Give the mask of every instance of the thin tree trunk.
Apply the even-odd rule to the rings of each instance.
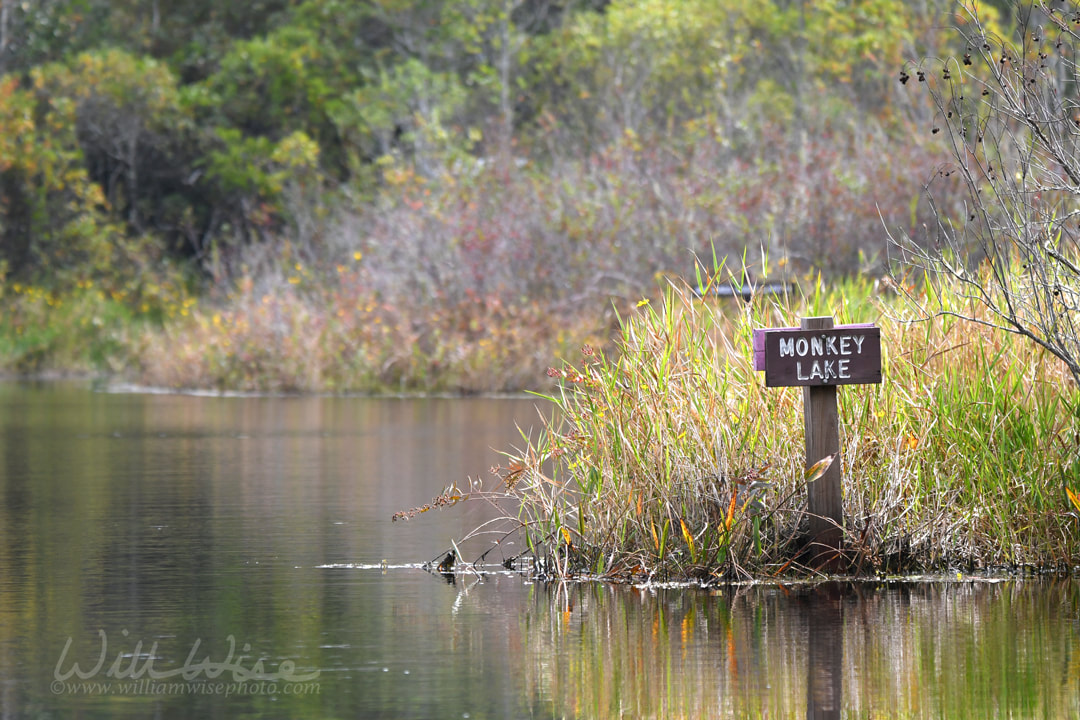
[[[0,0],[0,74],[6,70],[7,60],[7,48],[9,40],[9,29],[11,9],[11,5],[14,0]]]

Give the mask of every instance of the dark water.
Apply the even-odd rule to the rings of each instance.
[[[1080,586],[1074,581],[748,586],[712,590],[599,585],[538,585],[509,574],[458,575],[453,583],[410,566],[433,558],[487,515],[483,507],[459,507],[425,514],[407,523],[390,523],[392,513],[427,502],[449,483],[483,475],[502,458],[495,452],[519,442],[515,423],[527,428],[540,422],[532,400],[300,398],[230,398],[94,393],[76,385],[0,385],[0,717],[444,718],[845,717],[1080,718]]]

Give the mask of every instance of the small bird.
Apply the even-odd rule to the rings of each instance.
[[[437,565],[439,572],[446,573],[452,572],[453,567],[456,560],[456,555],[454,551],[450,551],[445,558]]]

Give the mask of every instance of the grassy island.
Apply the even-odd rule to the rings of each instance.
[[[543,572],[625,578],[717,580],[807,573],[801,553],[806,522],[807,471],[804,460],[801,388],[767,388],[753,366],[750,336],[753,328],[796,325],[800,316],[831,314],[840,322],[875,322],[881,327],[884,383],[843,387],[839,395],[844,508],[843,571],[870,574],[1073,568],[1077,559],[1080,520],[1075,492],[1080,490],[1080,397],[1064,365],[1018,335],[945,315],[926,316],[917,302],[984,315],[952,285],[927,286],[912,296],[890,281],[852,281],[782,299],[703,301],[685,285],[674,284],[626,320],[617,352],[609,354],[584,346],[578,361],[552,371],[562,386],[551,398],[560,417],[499,468],[497,489],[473,487],[478,496],[522,511],[491,532],[517,531],[527,537],[529,561]]]

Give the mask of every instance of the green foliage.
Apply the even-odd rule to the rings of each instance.
[[[110,298],[99,290],[89,290],[87,285],[81,284],[65,295],[58,295],[32,287],[24,287],[16,283],[5,292],[7,312],[0,326],[0,367],[7,371],[36,372],[59,367],[71,372],[106,368],[108,361],[116,359],[123,345],[121,335],[132,318],[127,306]]]
[[[297,130],[276,143],[265,137],[250,137],[233,128],[220,128],[217,135],[217,148],[210,150],[206,164],[207,180],[217,188],[219,203],[239,208],[236,216],[256,235],[271,231],[286,213],[284,193],[287,186],[303,185],[311,189],[320,189],[319,146],[302,131]],[[255,211],[245,212],[245,207],[253,207]]]
[[[110,250],[120,236],[120,229],[111,223],[104,209],[106,202],[100,187],[92,183],[83,165],[83,156],[75,134],[76,105],[71,98],[42,97],[32,91],[18,89],[13,79],[6,79],[0,85],[0,235],[0,258],[10,276],[26,280],[44,277],[58,284],[106,270],[112,260]]]
[[[104,274],[102,279],[81,279],[67,286],[48,288],[37,285],[27,285],[11,278],[0,277],[0,301],[5,309],[0,320],[0,372],[37,373],[48,371],[113,373],[121,371],[138,351],[138,341],[143,327],[186,316],[194,303],[178,273],[168,268],[140,268],[138,274]]]
[[[789,83],[795,84],[809,80],[821,87],[834,87],[837,83],[849,86],[856,92],[873,94],[860,97],[864,107],[870,107],[886,98],[891,79],[885,71],[901,62],[903,51],[913,40],[912,27],[927,19],[920,17],[920,9],[900,0],[865,0],[858,2],[843,0],[825,0],[811,3],[775,3],[774,15],[755,15],[755,32],[760,33],[770,50],[791,53],[787,61],[797,74],[789,77]]]
[[[30,76],[30,89],[19,89],[11,78],[0,86],[0,230],[0,262],[9,281],[42,288],[61,297],[91,282],[115,302],[127,303],[136,315],[162,318],[164,308],[182,289],[181,274],[169,263],[162,242],[150,233],[127,232],[120,219],[127,219],[129,228],[140,228],[154,213],[151,191],[174,170],[157,168],[169,158],[169,135],[184,119],[178,111],[176,88],[167,69],[159,64],[115,50],[79,55],[66,64],[55,64],[36,69]],[[50,322],[41,322],[42,331],[47,333]]]
[[[5,71],[25,71],[37,65],[60,61],[77,53],[108,47],[121,48],[128,52],[148,55],[160,60],[168,59],[186,80],[196,80],[212,72],[234,38],[248,38],[263,34],[288,21],[289,0],[253,0],[249,2],[224,4],[210,0],[61,0],[36,0],[32,2],[10,3],[6,17],[6,53],[0,60]]]
[[[912,35],[907,25],[915,11],[889,0],[854,3],[752,3],[745,0],[621,0],[613,3],[489,0],[453,3],[418,0],[259,2],[223,9],[202,0],[193,3],[84,0],[18,8],[9,32],[31,23],[55,30],[52,42],[28,33],[25,42],[44,42],[27,66],[40,81],[35,91],[54,105],[75,104],[67,115],[51,110],[56,134],[74,124],[65,141],[104,196],[103,216],[132,236],[156,235],[175,254],[205,265],[215,256],[291,232],[300,217],[325,216],[326,203],[310,187],[339,185],[353,197],[369,200],[381,188],[396,193],[395,177],[414,172],[431,180],[473,166],[468,154],[520,155],[545,147],[554,148],[552,161],[605,151],[623,142],[639,151],[656,138],[683,151],[696,147],[702,134],[715,134],[735,152],[760,146],[768,126],[808,122],[809,114],[855,117],[868,83]],[[278,144],[290,137],[307,139],[318,147],[304,150],[305,191],[284,196],[274,157]],[[8,196],[36,194],[17,170],[7,177]],[[885,115],[888,97],[875,97],[870,108]]]
[[[457,77],[450,73],[433,72],[417,60],[408,60],[391,68],[368,74],[365,86],[345,95],[333,105],[332,116],[338,131],[345,140],[353,167],[357,167],[364,158],[375,159],[390,155],[397,149],[411,148],[414,157],[424,165],[436,161],[449,150],[462,145],[462,140],[448,131],[448,124],[460,109],[465,99],[465,89]]]
[[[94,16],[98,13],[88,12],[86,0],[57,0],[50,2],[27,2],[11,3],[5,8],[7,24],[3,29],[5,42],[4,53],[0,58],[1,67],[5,71],[24,71],[36,65],[62,59],[63,55],[85,49],[94,33],[91,27],[100,27],[95,23],[83,22],[87,15]]]
[[[222,128],[217,131],[221,149],[210,151],[207,166],[209,175],[223,192],[230,195],[273,195],[274,185],[271,180],[269,166],[273,142],[267,137],[247,137],[239,130],[232,128]]]
[[[325,106],[329,93],[328,84],[318,71],[317,63],[321,54],[317,39],[310,31],[294,28],[283,28],[269,36],[235,43],[227,55],[222,59],[220,69],[205,82],[207,93],[197,108],[201,117],[239,129],[247,135],[266,137],[276,140],[295,130],[319,128],[326,123]]]
[[[166,66],[149,58],[141,58],[117,49],[80,54],[67,63],[47,65],[34,73],[34,82],[38,93],[55,103],[72,103],[74,127],[83,159],[91,177],[102,189],[109,207],[136,231],[145,231],[147,223],[164,224],[157,205],[164,185],[179,185],[178,174],[184,171],[184,148],[179,146],[182,137],[192,130],[190,115],[183,109],[176,79]]]
[[[629,129],[641,134],[647,127],[666,128],[669,121],[678,122],[715,111],[730,91],[731,65],[746,52],[745,36],[732,21],[732,2],[653,0],[614,2],[601,13],[581,13],[557,31],[536,40],[535,52],[538,57],[530,83],[541,96],[543,109],[557,117],[572,138],[606,141]]]
[[[897,0],[810,3],[723,1],[624,0],[612,3],[601,12],[576,14],[563,28],[535,41],[537,60],[530,82],[543,99],[543,111],[550,113],[574,140],[610,141],[629,129],[639,134],[670,131],[698,118],[713,117],[723,123],[749,129],[798,117],[803,128],[823,95],[845,99],[848,116],[870,114],[887,118],[890,106],[887,70],[899,63],[902,49],[912,40],[912,27],[925,21],[911,5]]]

